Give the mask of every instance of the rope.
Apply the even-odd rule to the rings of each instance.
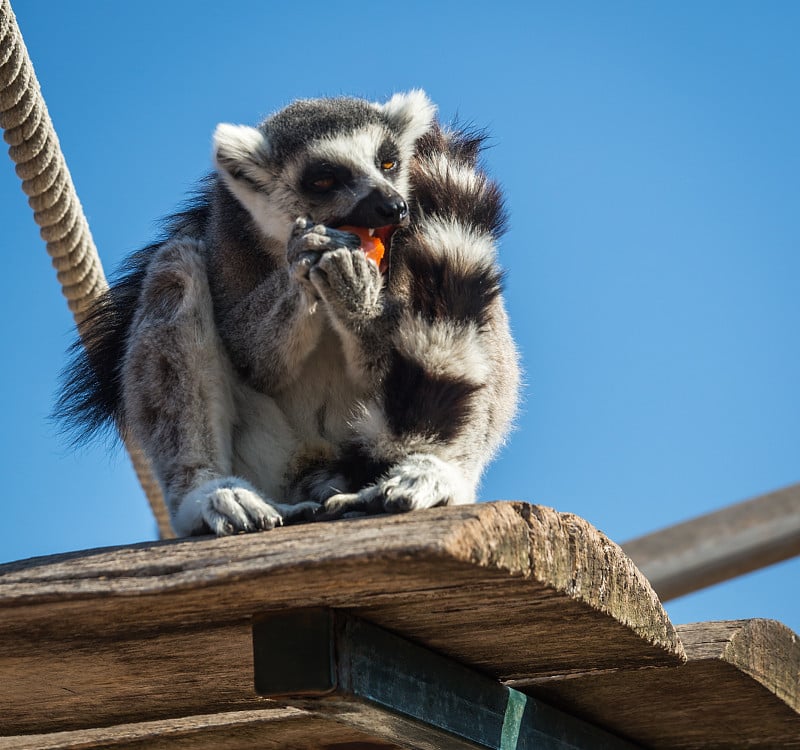
[[[0,0],[0,122],[9,151],[40,232],[70,310],[80,333],[91,305],[108,287],[98,254],[42,95],[36,76],[9,0]],[[147,496],[162,538],[174,537],[161,490],[140,449],[127,440],[126,445],[139,480]]]

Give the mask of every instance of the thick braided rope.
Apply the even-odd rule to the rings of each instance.
[[[108,287],[100,260],[49,115],[36,76],[9,0],[0,0],[0,124],[19,178],[55,269],[63,293],[80,332],[92,302]],[[155,480],[142,452],[128,441],[126,445],[131,456],[136,474],[148,498],[162,537],[173,536],[160,487]]]

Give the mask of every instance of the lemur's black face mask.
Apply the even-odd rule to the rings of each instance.
[[[397,226],[408,223],[409,212],[407,203],[400,194],[393,190],[384,188],[375,188],[357,204],[348,216],[344,217],[341,223],[354,226],[375,229]]]

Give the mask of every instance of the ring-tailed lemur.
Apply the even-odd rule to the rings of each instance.
[[[266,119],[258,128],[220,124],[214,136],[215,170],[193,204],[170,220],[165,238],[133,255],[118,280],[95,307],[67,375],[59,413],[89,432],[112,423],[142,446],[163,489],[176,534],[229,533],[270,528],[285,521],[473,502],[481,472],[508,432],[517,400],[518,362],[502,300],[495,245],[505,221],[500,190],[476,165],[483,137],[439,127],[431,101],[419,90],[377,104],[349,97],[298,101]],[[339,226],[369,228],[388,245],[380,266],[359,249],[361,240]]]

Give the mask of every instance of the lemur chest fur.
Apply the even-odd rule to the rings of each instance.
[[[297,374],[285,387],[271,394],[300,441],[316,443],[324,441],[337,446],[351,436],[350,425],[358,402],[365,397],[364,389],[350,377],[341,340],[327,321],[323,321],[321,334],[317,344],[311,351]]]
[[[366,397],[364,389],[349,377],[341,340],[326,321],[322,321],[323,330],[316,345],[308,355],[295,377],[283,387],[272,393],[263,393],[242,381],[236,388],[233,442],[233,471],[252,478],[258,487],[280,501],[285,500],[288,487],[312,466],[335,459],[340,448],[352,439],[354,418],[359,405]]]

